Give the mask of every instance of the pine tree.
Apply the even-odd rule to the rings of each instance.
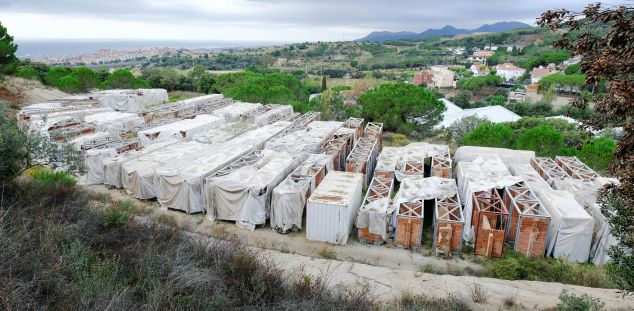
[[[13,37],[8,34],[6,28],[0,22],[0,74],[12,74],[16,72],[17,66],[19,62],[15,55],[18,47],[13,41]]]

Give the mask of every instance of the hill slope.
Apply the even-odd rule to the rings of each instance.
[[[451,36],[465,34],[470,34],[484,32],[501,32],[521,28],[528,28],[533,27],[524,23],[511,21],[511,22],[504,21],[491,24],[486,24],[480,27],[471,30],[465,29],[461,29],[448,25],[440,29],[428,29],[420,33],[410,32],[406,31],[400,32],[392,32],[384,31],[371,33],[365,37],[355,41],[368,42],[375,42],[391,40],[406,39],[418,39],[433,36]]]

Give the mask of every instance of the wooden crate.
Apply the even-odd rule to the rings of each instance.
[[[424,202],[414,202],[412,203],[402,203],[399,208],[396,218],[395,239],[395,244],[400,247],[407,249],[420,247],[422,240]]]

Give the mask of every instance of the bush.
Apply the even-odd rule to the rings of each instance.
[[[490,122],[486,122],[479,125],[474,129],[468,132],[465,136],[463,143],[464,145],[477,146],[508,148],[512,146],[513,138],[513,133],[511,128],[504,124],[494,124]]]
[[[72,70],[70,74],[79,81],[79,92],[87,92],[96,87],[99,81],[97,75],[94,71],[89,68],[85,67],[77,67]]]
[[[66,172],[56,172],[36,171],[32,176],[33,179],[39,182],[43,183],[47,185],[51,185],[60,184],[71,187],[76,185],[77,181],[71,175]]]
[[[100,89],[130,89],[145,88],[149,88],[150,86],[148,82],[142,79],[138,78],[131,72],[127,69],[118,69],[108,76],[106,80],[102,82],[99,86]]]
[[[20,67],[16,73],[16,76],[26,79],[31,80],[35,80],[39,81],[40,79],[39,73],[38,73],[34,68],[26,66],[28,67]]]
[[[557,306],[557,310],[562,311],[598,311],[602,309],[605,304],[597,298],[593,298],[586,294],[578,296],[573,293],[569,293],[564,288],[559,296],[560,302]]]
[[[538,156],[553,157],[560,154],[564,146],[564,139],[560,132],[548,125],[542,125],[535,127],[528,130],[517,139],[517,149],[524,150],[530,150],[535,151]]]
[[[63,91],[69,93],[76,93],[80,92],[81,88],[80,81],[76,78],[71,75],[67,75],[59,79],[58,88]]]
[[[127,223],[132,215],[136,209],[136,205],[129,201],[120,201],[113,204],[108,208],[106,209],[104,217],[103,226],[108,227],[114,225],[122,225]]]
[[[46,84],[51,86],[58,87],[59,89],[60,84],[60,80],[61,78],[70,74],[70,70],[64,67],[60,67],[56,66],[51,68],[50,69],[45,76],[44,80]]]
[[[605,137],[597,137],[590,142],[583,145],[581,149],[576,154],[579,159],[598,172],[605,172],[613,159],[613,155],[616,148],[616,143],[613,139]]]

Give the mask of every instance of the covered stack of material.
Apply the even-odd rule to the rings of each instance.
[[[207,145],[191,141],[189,142],[184,142],[168,145],[161,149],[124,163],[122,165],[122,185],[126,190],[127,193],[138,199],[150,199],[156,197],[155,181],[154,180],[156,169],[167,166],[167,164],[181,161],[191,154],[209,146]]]
[[[203,183],[206,178],[253,150],[253,147],[248,145],[241,145],[228,142],[228,143],[213,145],[204,145],[204,148],[177,160],[171,161],[162,166],[155,169],[156,196],[158,201],[163,209],[173,209],[185,211],[187,213],[193,213],[204,212],[203,195]]]
[[[109,159],[114,158],[117,154],[116,150],[111,148],[106,149],[97,149],[87,150],[85,156],[85,164],[87,169],[86,180],[86,185],[91,185],[102,184],[104,181],[104,167],[103,163]]]
[[[244,133],[236,137],[230,141],[231,143],[248,145],[252,147],[254,151],[264,149],[265,143],[277,136],[281,135],[285,132],[291,127],[292,123],[288,121],[279,121],[272,124],[266,125],[262,127]]]
[[[137,133],[137,136],[142,146],[146,146],[156,141],[167,139],[180,139],[186,141],[190,140],[195,134],[211,129],[219,127],[225,124],[224,118],[206,114],[198,115],[191,119],[186,119],[144,130]]]
[[[179,142],[180,140],[172,139],[159,142],[140,149],[141,150],[133,150],[123,153],[121,153],[114,157],[109,159],[104,159],[103,163],[104,177],[104,184],[117,188],[123,188],[122,179],[122,165],[125,163],[149,154],[158,150],[161,150],[169,145]]]
[[[198,142],[208,144],[214,144],[223,143],[228,141],[252,129],[252,123],[244,121],[240,121],[234,122],[227,123],[217,128],[194,134],[193,139]]]
[[[352,129],[354,132],[353,139],[355,140],[363,136],[363,132],[364,130],[363,125],[364,119],[362,118],[357,118],[351,117],[345,121],[343,127],[345,128]]]
[[[513,174],[520,177],[537,197],[547,210],[551,217],[550,225],[546,242],[546,255],[558,258],[567,258],[574,261],[581,262],[586,262],[589,257],[590,248],[592,240],[594,220],[575,199],[573,195],[566,191],[556,190],[552,189],[548,183],[528,164],[515,164],[510,167]]]
[[[471,162],[458,162],[456,169],[456,178],[461,201],[464,205],[464,210],[465,223],[464,234],[465,240],[474,242],[473,225],[471,225],[473,208],[473,194],[477,192],[485,192],[494,189],[503,189],[508,186],[513,185],[522,181],[521,177],[511,175],[506,166],[500,158],[494,155],[492,156],[481,156],[475,159]]]
[[[334,121],[312,121],[305,129],[301,129],[276,138],[266,143],[265,149],[287,152],[295,157],[307,154],[315,154],[321,152],[321,147],[338,129],[342,127],[343,123]]]
[[[29,133],[38,133],[47,137],[48,137],[50,132],[60,129],[65,128],[74,127],[82,124],[82,121],[74,117],[70,116],[61,116],[52,118],[47,118],[40,120],[30,122],[27,131]]]
[[[308,240],[317,241],[321,241],[336,244],[345,245],[347,241],[361,203],[361,198],[363,179],[363,174],[333,171],[328,173],[324,179],[307,201],[306,236]]]
[[[105,112],[86,116],[84,120],[86,123],[94,125],[97,131],[109,132],[113,136],[119,136],[120,132],[131,129],[144,123],[143,118],[133,113],[127,113],[114,111],[112,112]]]
[[[473,207],[471,223],[474,229],[474,254],[489,257],[501,257],[503,253],[505,236],[508,225],[509,212],[499,194],[497,189],[490,189],[490,190],[474,192],[472,201]]]
[[[216,110],[212,112],[213,115],[224,118],[226,122],[235,122],[240,121],[243,115],[252,114],[257,111],[261,110],[263,113],[263,105],[256,103],[248,103],[238,102]]]
[[[358,229],[358,237],[361,242],[368,243],[382,243],[387,241],[389,237],[390,220],[394,211],[394,207],[390,203],[391,196],[394,186],[394,179],[375,176],[370,183],[361,207],[357,216],[355,225]]]
[[[461,146],[456,151],[453,159],[457,162],[472,162],[477,158],[481,156],[483,157],[492,156],[498,156],[507,167],[513,164],[526,164],[530,163],[531,159],[535,157],[535,151],[516,150],[500,148],[469,146]]]
[[[274,188],[278,186],[296,165],[296,161],[287,153],[265,150],[255,152],[246,156],[206,178],[204,187],[205,199],[205,208],[210,220],[218,219],[235,221],[239,227],[249,230],[254,230],[256,225],[264,224],[270,213],[271,194]]]
[[[84,144],[93,141],[108,138],[113,138],[110,133],[106,132],[94,132],[96,133],[91,133],[86,135],[82,135],[74,138],[68,143],[77,151],[81,151]]]
[[[434,234],[433,247],[436,255],[444,254],[446,256],[455,253],[460,253],[462,250],[462,240],[464,224],[464,216],[459,198],[457,192],[453,197],[441,198],[436,198],[434,209],[434,220],[433,218]]]
[[[301,229],[304,210],[307,199],[320,183],[326,175],[326,173],[333,170],[332,162],[330,156],[321,154],[316,154],[311,156],[300,165],[279,185],[273,191],[271,205],[270,223],[272,228],[284,233],[294,228]]]
[[[166,90],[162,89],[139,89],[135,90],[108,90],[95,93],[91,96],[97,99],[102,107],[109,107],[121,111],[138,113],[144,111],[148,107],[164,103],[168,101],[168,95]]]
[[[447,145],[440,145],[430,144],[423,142],[416,142],[403,147],[384,147],[377,159],[376,170],[375,174],[378,176],[395,177],[400,181],[403,176],[412,175],[424,175],[424,164],[426,159],[432,157],[436,157],[449,154],[449,150]]]
[[[356,132],[356,130],[348,128],[342,128],[338,130],[351,130],[353,133],[342,133],[339,131],[332,136],[322,147],[325,153],[332,157],[332,162],[334,170],[341,171],[345,171],[346,167],[346,160],[352,148],[351,142]]]
[[[346,171],[361,173],[364,175],[364,190],[368,185],[372,178],[376,162],[376,158],[379,153],[379,143],[376,138],[370,137],[362,137],[357,142],[346,160]]]
[[[522,182],[505,188],[503,197],[505,205],[509,211],[509,224],[507,232],[507,242],[514,242],[514,250],[525,255],[527,258],[536,258],[543,257],[545,250],[545,245],[551,217],[547,210],[532,191],[528,185]]]
[[[89,107],[91,108],[71,109],[48,113],[44,113],[34,114],[30,115],[29,122],[41,121],[42,119],[49,118],[55,118],[59,117],[68,116],[73,117],[81,121],[85,121],[86,116],[107,112],[111,112],[115,110],[108,108],[99,108]]]
[[[288,105],[268,105],[264,106],[269,110],[261,114],[255,116],[251,118],[254,127],[259,127],[267,125],[275,122],[281,120],[285,120],[293,114],[293,110],[292,106]]]
[[[436,177],[432,177],[426,178],[422,176],[404,176],[399,189],[393,201],[393,208],[396,212],[392,220],[392,224],[395,229],[395,237],[394,241],[396,245],[407,249],[420,246],[422,241],[422,236],[424,212],[424,201],[436,199],[451,198],[455,196],[457,191],[455,180]]]

